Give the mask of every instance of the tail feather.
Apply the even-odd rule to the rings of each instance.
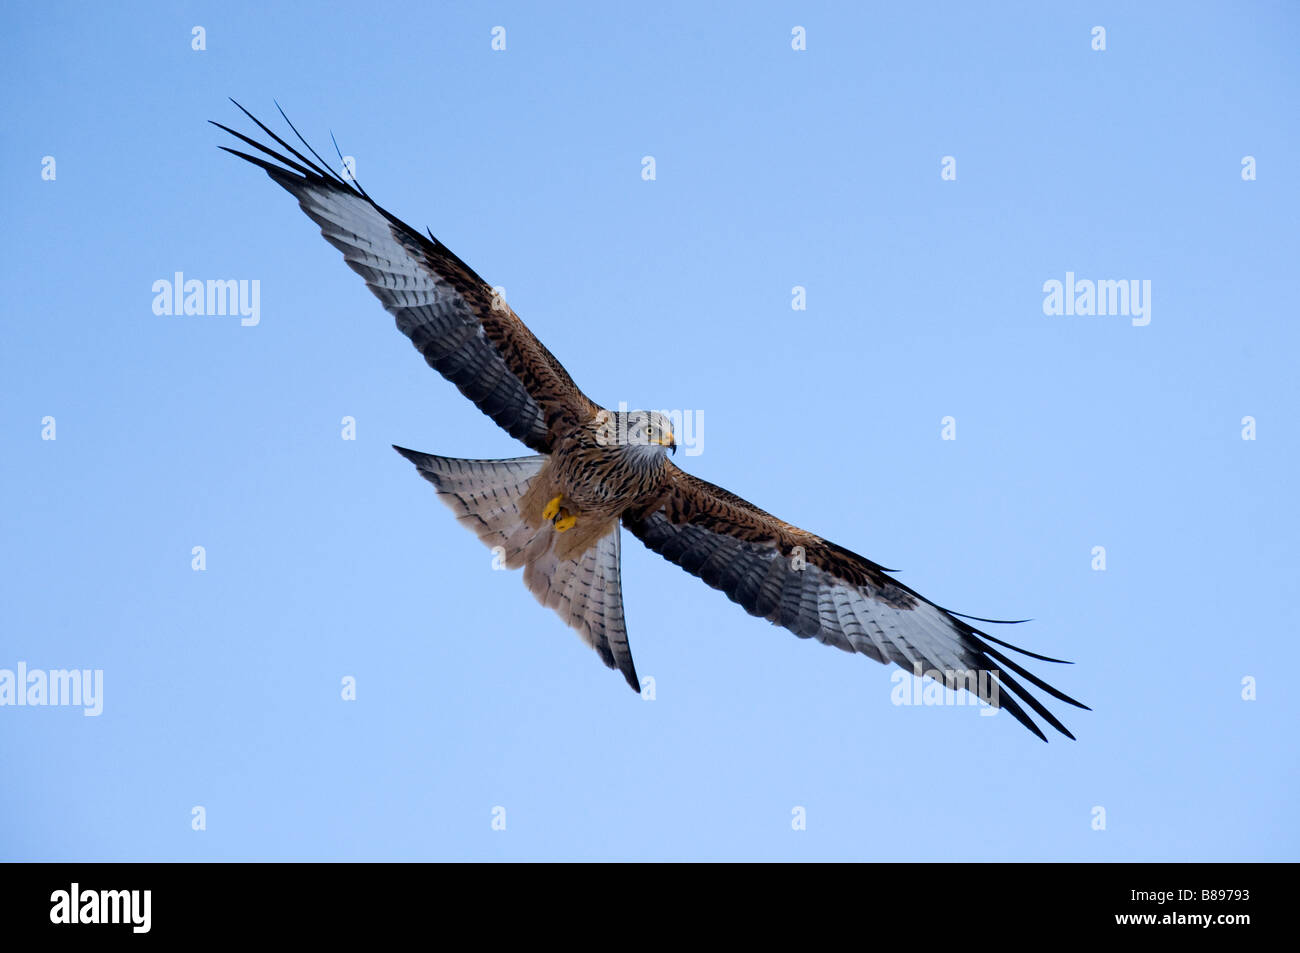
[[[543,455],[500,460],[471,460],[441,457],[396,447],[435,488],[440,499],[452,509],[458,521],[474,532],[490,549],[500,547],[507,568],[524,568],[524,583],[537,600],[553,610],[597,652],[606,666],[620,670],[633,690],[641,692],[628,641],[622,607],[619,524],[579,555],[562,560],[555,551],[557,535],[551,523],[530,527],[520,510],[520,501],[549,458]]]

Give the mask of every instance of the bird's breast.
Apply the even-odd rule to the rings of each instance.
[[[553,458],[557,480],[565,496],[584,511],[596,516],[614,516],[658,488],[660,467],[649,466],[629,453],[625,447],[611,446],[588,446],[580,445],[558,449]]]

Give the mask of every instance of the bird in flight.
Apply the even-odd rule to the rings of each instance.
[[[750,612],[794,633],[968,690],[990,705],[1004,709],[1046,742],[1046,737],[1025,706],[1066,737],[1074,736],[1019,679],[1072,706],[1085,706],[1031,673],[1001,649],[1049,662],[1061,662],[1003,642],[971,626],[970,621],[995,622],[946,610],[892,577],[883,567],[826,539],[780,520],[738,496],[679,469],[667,457],[677,447],[669,419],[653,411],[607,411],[585,396],[562,366],[487,283],[431,233],[423,235],[375,203],[353,177],[338,176],[280,112],[309,158],[235,103],[280,150],[213,121],[258,154],[220,147],[257,166],[291,194],[391,315],[425,360],[534,455],[502,460],[457,459],[395,447],[435,489],[461,522],[516,569],[537,600],[554,611],[640,693],[625,625],[620,580],[620,528]]]

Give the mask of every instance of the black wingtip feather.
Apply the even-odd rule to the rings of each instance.
[[[288,169],[278,169],[282,172],[292,171],[298,173],[303,179],[325,182],[322,177],[307,167],[299,164],[253,139],[220,123],[209,120],[209,122],[266,155],[288,167]]]
[[[987,640],[1024,655],[1041,661],[1050,662],[1055,664],[1072,665],[1073,661],[1059,659],[1039,654],[996,638],[981,631],[972,629],[971,632],[983,640]]]
[[[1032,621],[1032,619],[1004,620],[973,616],[950,609],[944,608],[945,612],[963,619],[988,623],[1008,625],[1021,624]]]
[[[232,103],[264,132],[302,164],[299,168],[306,174],[308,169],[316,177],[326,181],[342,183],[340,178],[327,169],[318,167],[309,159],[301,153],[240,104],[232,99]],[[227,130],[249,144],[269,155],[289,165],[295,165],[282,156],[278,155],[268,148],[247,137],[232,130]]]
[[[355,171],[350,171],[350,182],[363,197],[373,202],[368,194],[355,175]],[[341,168],[346,168],[347,164],[344,158],[333,132],[331,130],[330,137],[334,146],[340,162]]]
[[[220,149],[247,161],[261,168],[274,178],[292,178],[291,172],[268,161],[225,146],[219,146]],[[301,181],[300,177],[293,181]]]
[[[427,454],[405,448],[395,445],[391,445],[393,449],[404,457],[409,461],[418,466],[422,460]]]
[[[1012,691],[1019,699],[1023,701],[1037,714],[1059,732],[1072,740],[1076,740],[1063,723],[1032,694],[1021,685],[1005,671],[1000,671],[997,676],[997,681]],[[1032,677],[1022,671],[1021,673],[1032,679]]]
[[[278,101],[274,101],[277,109],[284,120],[303,145],[317,160],[323,170],[327,172],[334,182],[347,188],[347,182],[330,168],[328,164],[305,139],[287,116]]]
[[[1049,740],[1040,728],[1011,695],[1000,693],[997,707],[1006,710],[1019,722],[1046,744]]]
[[[990,646],[984,645],[983,649],[991,658],[999,661],[1015,673],[1025,678],[1037,687],[1058,699],[1080,709],[1089,710],[1087,706],[1052,686],[1000,652]]]
[[[636,673],[634,668],[621,669],[627,683],[632,689],[635,692],[639,695],[642,690]]]

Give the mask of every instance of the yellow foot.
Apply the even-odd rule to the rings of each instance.
[[[562,496],[556,496],[547,503],[542,515],[544,520],[553,520],[559,512]]]
[[[572,528],[576,523],[577,517],[573,515],[568,515],[563,518],[555,522],[554,526],[557,532],[563,533]]]

